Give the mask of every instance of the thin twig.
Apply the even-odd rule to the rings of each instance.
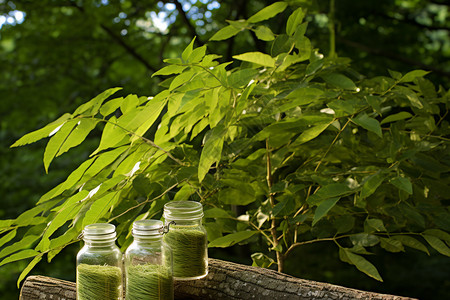
[[[144,201],[130,208],[118,215],[110,219],[108,222],[111,222],[116,219],[122,216],[130,211],[148,203],[156,200],[163,197],[166,194],[174,188],[178,186],[181,182],[173,185],[166,190],[161,194],[151,199],[147,199]]]

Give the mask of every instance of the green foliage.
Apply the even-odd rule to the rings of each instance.
[[[153,97],[128,96],[108,100],[119,88],[110,89],[46,126],[19,139],[13,146],[21,146],[49,137],[43,157],[46,171],[54,159],[80,144],[96,126],[102,131],[99,144],[89,157],[60,184],[43,196],[34,208],[15,219],[2,221],[1,226],[4,263],[26,258],[35,257],[21,275],[19,281],[46,255],[50,259],[68,244],[73,243],[84,225],[97,221],[118,222],[119,245],[124,249],[129,243],[128,229],[135,219],[159,216],[163,205],[170,200],[192,199],[203,202],[210,247],[227,247],[241,243],[254,243],[261,250],[251,256],[255,265],[267,267],[276,262],[280,270],[295,248],[316,242],[333,241],[340,259],[377,280],[383,280],[375,266],[364,257],[376,249],[402,253],[407,246],[428,253],[428,246],[449,257],[449,223],[448,197],[450,163],[448,114],[449,92],[435,86],[423,77],[428,73],[419,69],[405,74],[391,72],[392,77],[365,78],[351,68],[349,59],[337,57],[328,58],[312,47],[309,38],[305,36],[304,9],[294,9],[280,33],[259,23],[275,17],[287,9],[286,2],[277,2],[245,20],[231,22],[211,38],[216,41],[227,39],[241,32],[253,31],[261,41],[271,41],[270,52],[250,51],[232,56],[236,61],[221,63],[217,55],[206,54],[206,46],[194,47],[194,39],[178,57],[166,60],[168,64],[154,75],[169,76],[161,83],[162,91]],[[29,229],[23,240],[15,242],[16,228]]]

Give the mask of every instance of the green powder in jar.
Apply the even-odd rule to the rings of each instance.
[[[168,267],[163,265],[147,264],[140,265],[131,265],[127,267],[126,300],[173,300],[173,278]]]
[[[77,266],[77,300],[111,300],[122,299],[122,272],[119,267],[103,265],[95,265],[81,264]]]
[[[171,225],[169,232],[164,235],[165,242],[171,247],[173,254],[173,274],[176,279],[200,277],[207,274],[207,238],[205,232],[194,228],[191,226]]]

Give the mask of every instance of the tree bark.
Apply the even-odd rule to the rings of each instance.
[[[367,292],[329,284],[300,279],[271,270],[254,267],[213,259],[209,259],[209,273],[204,279],[189,281],[180,281],[175,283],[175,299],[262,299],[274,299],[278,300],[285,299],[354,299],[405,300],[413,298]],[[76,299],[76,292],[75,283],[43,276],[29,276],[24,283],[20,295],[20,300],[43,300],[50,299],[54,300],[63,299],[69,300]]]

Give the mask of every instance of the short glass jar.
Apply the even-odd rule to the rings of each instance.
[[[171,248],[173,253],[173,272],[175,280],[190,280],[204,278],[208,273],[207,233],[205,229],[202,225],[203,208],[201,203],[193,201],[172,201],[165,204],[164,209],[164,213],[165,225],[170,227],[169,233],[165,234],[164,239]]]
[[[158,220],[140,220],[133,223],[132,234],[134,239],[131,245],[127,249],[124,257],[126,280],[126,300],[136,300],[140,299],[171,300],[174,298],[172,265],[172,253],[170,248],[163,240],[163,235],[166,231],[162,221]]]
[[[115,225],[104,223],[98,223],[85,226],[82,235],[85,244],[82,249],[78,252],[77,257],[76,287],[77,293],[77,300],[123,300],[122,253],[115,243],[116,238]]]

